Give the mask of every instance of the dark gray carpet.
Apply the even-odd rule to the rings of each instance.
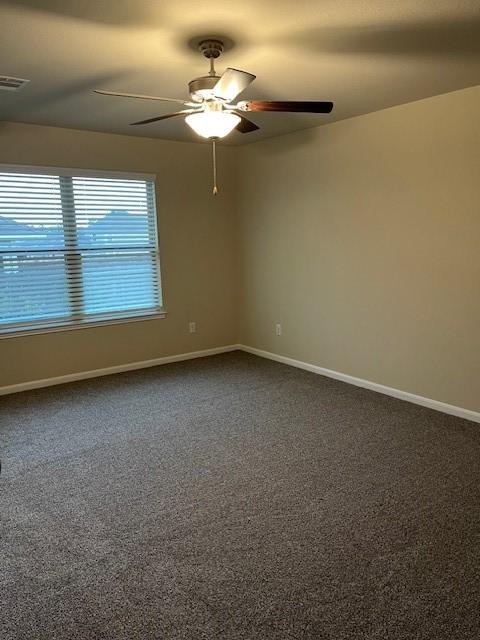
[[[239,352],[9,396],[2,399],[2,430],[0,624],[2,640],[105,639],[376,639],[474,640],[480,636],[480,425],[465,421]]]

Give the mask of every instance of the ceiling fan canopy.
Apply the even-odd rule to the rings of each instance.
[[[134,126],[149,124],[174,117],[183,116],[187,124],[201,137],[213,140],[224,138],[235,129],[241,133],[250,133],[259,129],[258,125],[245,116],[245,112],[298,112],[323,114],[330,113],[333,107],[333,102],[301,101],[273,101],[257,100],[234,102],[239,95],[255,80],[256,76],[250,73],[232,68],[227,68],[221,76],[216,75],[215,60],[223,53],[224,46],[221,40],[209,38],[201,41],[198,46],[199,50],[210,61],[210,69],[207,75],[193,79],[188,84],[190,99],[186,100],[147,95],[95,90],[97,94],[176,103],[185,107],[176,112],[158,116],[131,123]]]

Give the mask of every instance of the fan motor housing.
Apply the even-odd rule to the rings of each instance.
[[[211,92],[213,88],[219,80],[219,76],[215,75],[208,75],[196,78],[190,81],[188,85],[190,94],[192,99],[197,102],[201,102],[206,99],[212,98],[213,96]]]

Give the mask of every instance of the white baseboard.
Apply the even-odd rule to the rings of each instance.
[[[240,350],[262,357],[328,377],[371,390],[448,414],[453,415],[468,420],[480,423],[480,412],[475,411],[452,405],[403,391],[370,381],[352,376],[315,365],[244,345],[237,345]]]
[[[239,345],[228,345],[220,347],[157,358],[148,360],[129,363],[98,369],[31,381],[0,387],[0,395],[4,395],[29,390],[72,382],[87,379],[156,366],[176,362],[209,356],[236,350],[239,350]]]
[[[140,369],[219,354],[237,350],[241,350],[265,358],[364,388],[468,420],[480,423],[480,412],[459,407],[417,395],[363,379],[277,354],[240,344],[233,344],[220,347],[129,363],[98,369],[31,381],[0,387],[0,396],[50,386]]]

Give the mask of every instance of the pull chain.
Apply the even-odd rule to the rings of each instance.
[[[216,140],[212,138],[213,165],[213,195],[218,195],[217,178],[216,154]]]

